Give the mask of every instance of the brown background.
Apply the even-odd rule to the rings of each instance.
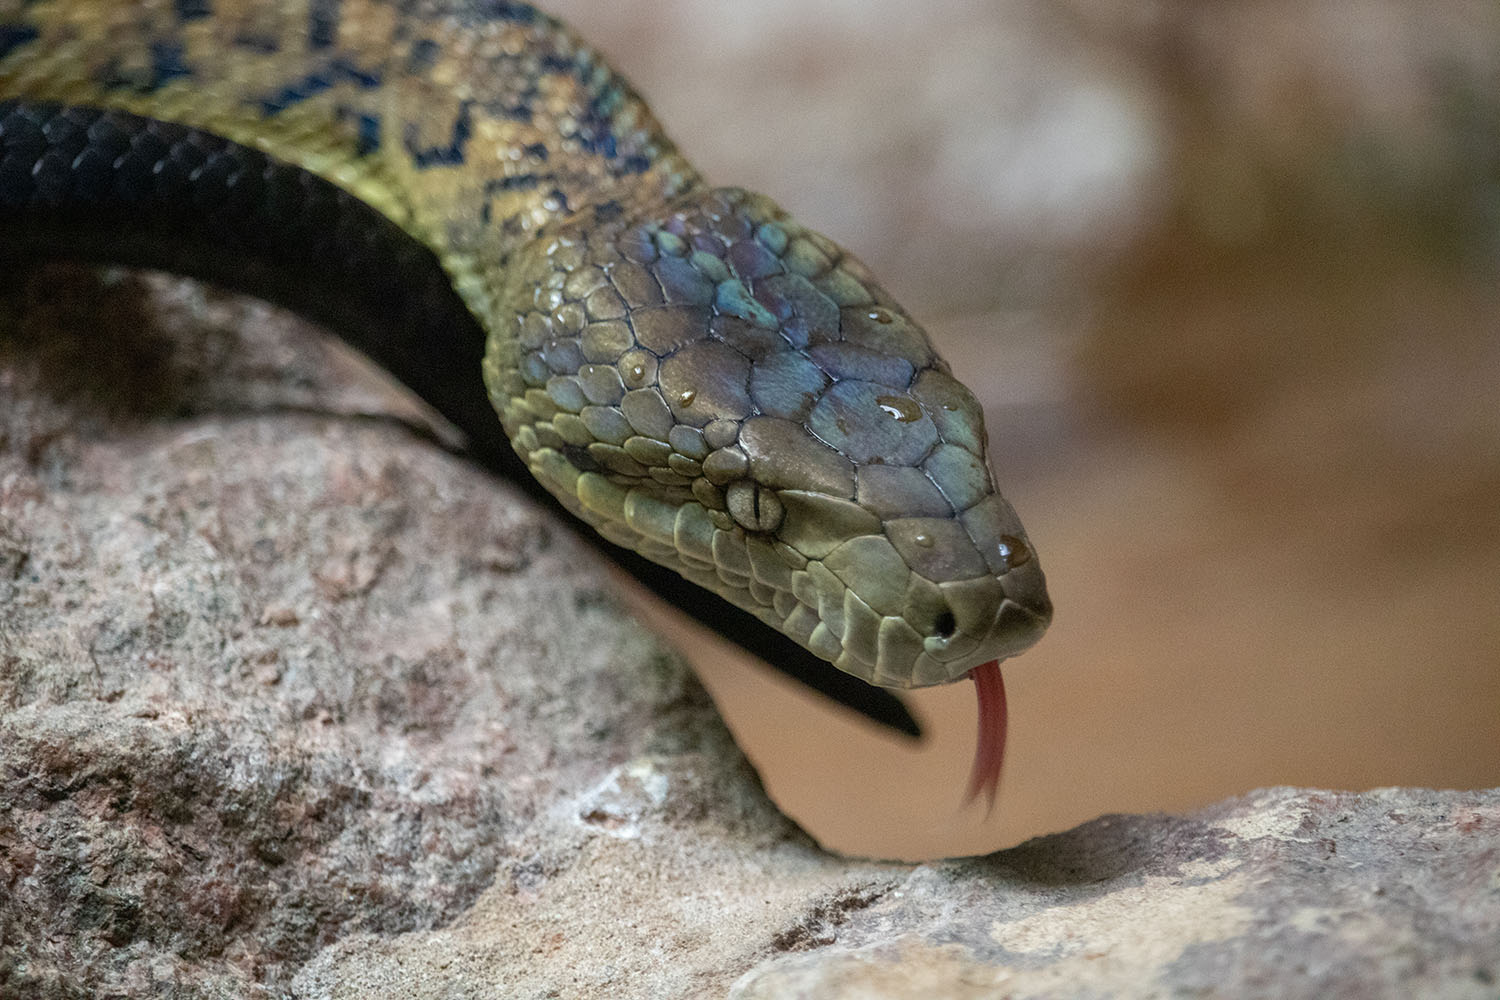
[[[674,136],[713,181],[760,188],[867,259],[987,404],[995,471],[1040,549],[1058,611],[1051,635],[1009,668],[1013,743],[996,813],[957,809],[974,733],[969,686],[921,692],[913,700],[932,737],[920,750],[874,734],[709,645],[696,647],[702,673],[778,801],[830,847],[912,857],[990,850],[1109,811],[1176,810],[1260,786],[1500,785],[1500,284],[1500,8],[1489,2],[1162,3],[693,0],[636,4],[553,0],[548,6],[570,20],[645,92]]]

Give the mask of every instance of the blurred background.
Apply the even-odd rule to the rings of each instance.
[[[995,812],[958,808],[975,734],[971,686],[919,692],[910,701],[930,734],[920,747],[880,734],[697,637],[682,640],[777,801],[827,846],[854,853],[913,858],[986,852],[1111,811],[1183,810],[1263,785],[1478,787],[1500,785],[1500,7],[1491,0],[1244,0],[931,0],[547,1],[643,90],[676,140],[712,181],[760,189],[865,258],[987,405],[994,470],[1041,553],[1058,614],[1042,645],[1007,665],[1012,725],[1008,764]]]

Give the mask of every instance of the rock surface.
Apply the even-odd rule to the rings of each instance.
[[[1500,996],[1500,792],[1260,792],[1186,817],[1112,816],[981,859],[912,866],[841,860],[823,853],[774,809],[684,665],[623,613],[584,547],[402,419],[399,405],[346,372],[356,366],[286,315],[170,281],[50,270],[0,300],[0,826],[0,997],[543,997],[1432,996]]]
[[[983,858],[917,867],[837,929],[827,948],[768,960],[746,974],[730,994],[738,1000],[802,998],[1159,997],[1496,997],[1500,989],[1500,792],[1437,792],[1388,788],[1362,794],[1275,788],[1233,799],[1189,816],[1111,816]]]

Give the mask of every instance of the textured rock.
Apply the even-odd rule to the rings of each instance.
[[[767,961],[742,977],[730,994],[738,1000],[877,997],[886,998],[1260,996],[1291,997],[1495,997],[1500,989],[1500,792],[1440,792],[1388,789],[1362,794],[1283,789],[1263,790],[1186,817],[1111,816],[983,858],[915,868],[882,897],[848,916],[827,948]]]
[[[470,466],[389,416],[400,408],[292,318],[183,284],[55,270],[0,301],[0,867],[0,997],[516,997],[1339,996],[1496,996],[1500,945],[1500,793],[1388,791],[1360,795],[1272,789],[1187,817],[1110,817],[982,859],[912,866],[838,860],[819,851],[768,803],[706,698],[678,661],[622,613],[580,544]]]
[[[329,392],[250,370],[254,353],[212,352],[228,327],[256,328],[316,354],[322,346],[292,319],[159,281],[153,298],[137,279],[99,283],[77,272],[53,271],[31,283],[23,321],[0,336],[0,380],[6,387],[0,454],[0,756],[0,993],[145,991],[180,979],[238,996],[250,980],[275,985],[320,948],[355,931],[384,934],[442,924],[465,910],[528,839],[518,834],[554,805],[557,791],[591,786],[623,760],[668,739],[684,755],[700,740],[725,743],[705,699],[678,662],[620,613],[578,546],[476,470],[389,421],[323,418],[306,399],[358,403],[316,360],[289,370],[318,371]],[[216,405],[217,386],[238,376],[263,412],[232,415]],[[705,726],[668,724],[659,738],[655,726],[686,712]]]

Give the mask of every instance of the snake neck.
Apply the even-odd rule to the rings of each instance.
[[[696,187],[698,179],[633,89],[565,26],[526,4],[482,0],[431,0],[419,3],[227,0],[212,6],[194,4],[118,5],[103,16],[85,2],[29,3],[0,28],[0,94],[122,110],[213,132],[307,170],[357,196],[433,250],[476,315],[489,315],[496,271],[546,227],[583,212],[604,218],[645,213]]]

